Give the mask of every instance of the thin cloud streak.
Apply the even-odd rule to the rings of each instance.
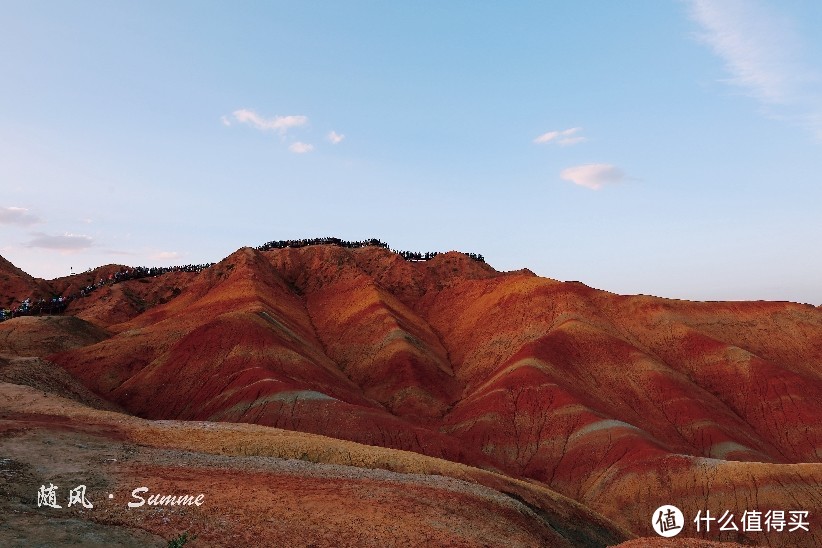
[[[254,111],[249,109],[238,109],[231,114],[238,123],[243,123],[262,131],[276,131],[284,135],[289,129],[305,125],[309,121],[306,116],[299,115],[277,116],[270,118],[266,118],[261,116]]]
[[[539,144],[557,144],[561,146],[567,146],[586,141],[586,138],[581,136],[573,136],[583,129],[579,127],[569,128],[570,129],[551,131],[547,132],[540,135],[533,140],[534,143]]]
[[[158,260],[176,260],[180,258],[181,254],[175,251],[162,251],[151,255],[151,259]]]
[[[737,0],[690,0],[690,15],[702,28],[697,38],[712,49],[723,62],[730,77],[727,82],[738,87],[767,107],[766,114],[774,118],[790,120],[807,127],[822,139],[822,94],[818,72],[803,63],[799,37],[790,19],[758,2]]]
[[[22,226],[28,226],[39,223],[40,219],[36,216],[30,213],[27,208],[17,207],[11,206],[13,207],[4,207],[0,208],[0,224],[6,224]]]
[[[102,250],[102,253],[110,255],[131,256],[137,256],[138,254],[134,252],[112,249],[104,249],[106,250]]]
[[[90,236],[67,233],[60,235],[50,235],[43,233],[32,233],[33,238],[27,243],[25,247],[51,249],[69,253],[79,251],[87,248],[93,246],[93,240]]]

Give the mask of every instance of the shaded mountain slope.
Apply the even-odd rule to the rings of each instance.
[[[2,288],[2,294],[0,294],[0,308],[10,307],[15,304],[19,304],[23,299],[30,298],[40,298],[51,297],[51,289],[48,283],[41,279],[34,278],[17,267],[2,257],[0,257],[0,288]]]
[[[83,385],[75,378],[57,365],[38,358],[30,357],[9,357],[0,355],[0,383],[6,383],[30,387],[37,391],[66,398],[96,409],[116,411],[123,411],[120,407],[99,397]],[[8,397],[8,393],[3,394]]]
[[[21,316],[0,323],[0,355],[4,354],[22,357],[37,356],[41,357],[61,351],[88,346],[107,339],[110,335],[105,331],[74,316]]]

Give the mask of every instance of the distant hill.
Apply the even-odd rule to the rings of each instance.
[[[34,278],[0,256],[0,308],[11,306],[18,299],[24,299],[30,297],[41,297],[50,296],[50,286],[44,280],[40,279]]]

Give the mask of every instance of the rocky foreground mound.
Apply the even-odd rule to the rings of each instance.
[[[183,532],[197,537],[194,544],[204,546],[604,546],[629,538],[631,534],[581,505],[542,486],[483,470],[421,455],[260,426],[170,421],[149,421],[117,413],[95,410],[79,403],[21,385],[0,383],[0,508],[5,524],[0,530],[0,545],[166,546],[165,539],[178,539]],[[57,508],[31,508],[42,477],[61,492]],[[84,500],[92,507],[68,506],[62,494],[80,483],[86,487]],[[199,497],[200,504],[151,503],[153,495]],[[140,500],[131,493],[144,486]]]
[[[605,543],[654,535],[650,518],[657,507],[675,503],[687,517],[681,536],[777,546],[816,546],[822,544],[822,420],[822,310],[809,305],[765,302],[702,303],[610,294],[577,283],[540,278],[527,271],[503,273],[458,253],[443,254],[424,262],[407,261],[385,249],[316,246],[260,252],[246,247],[200,273],[178,272],[106,286],[71,304],[66,312],[101,330],[106,337],[47,355],[98,395],[145,419],[246,423],[320,435],[459,463],[554,492],[577,502],[617,532]],[[739,521],[746,511],[808,511],[807,530],[751,531]],[[697,530],[692,518],[704,512],[733,514],[738,530]],[[517,494],[515,499],[543,518],[556,510]],[[53,291],[67,291],[79,282],[73,277],[49,282]],[[594,545],[602,541],[589,517],[585,523]],[[367,530],[367,517],[350,527]],[[509,515],[495,506],[494,516]]]

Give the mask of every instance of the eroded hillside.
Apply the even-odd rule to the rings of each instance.
[[[653,536],[650,515],[662,504],[677,504],[689,517],[706,510],[742,515],[746,510],[809,510],[811,530],[789,533],[728,531],[697,534],[691,524],[686,534],[717,540],[812,546],[822,542],[819,517],[822,501],[822,310],[808,305],[762,302],[702,303],[610,294],[578,283],[540,278],[527,271],[501,273],[460,253],[445,253],[427,261],[408,261],[384,248],[307,247],[259,251],[245,247],[201,273],[180,272],[104,286],[66,310],[104,335],[46,355],[97,394],[141,418],[246,423],[320,435],[448,460],[534,483],[573,499],[637,536]],[[76,280],[53,280],[52,287],[67,291]],[[4,329],[21,329],[19,318],[0,325]]]

